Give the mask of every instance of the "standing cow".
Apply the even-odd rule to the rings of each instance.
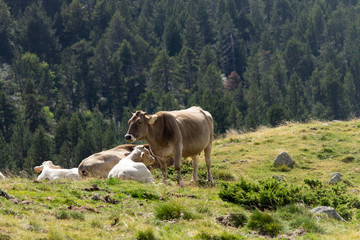
[[[182,157],[192,157],[193,172],[192,181],[197,182],[197,172],[199,161],[199,155],[204,149],[207,169],[207,180],[212,182],[213,178],[210,171],[211,157],[210,158],[213,136],[213,120],[211,114],[199,107],[192,107],[188,109],[176,111],[161,111],[152,115],[148,115],[144,112],[139,110],[128,120],[129,128],[124,138],[129,142],[134,142],[138,140],[144,140],[148,142],[153,155],[160,159],[163,181],[167,183],[167,165],[164,161],[170,157],[174,157],[174,163],[177,174],[177,181],[180,186],[184,186],[181,175],[181,161]]]

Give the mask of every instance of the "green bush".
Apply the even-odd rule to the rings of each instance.
[[[247,225],[248,228],[256,231],[260,234],[265,235],[275,236],[279,234],[282,230],[283,228],[280,222],[275,220],[270,214],[256,210],[255,210],[250,217],[250,219]]]
[[[346,205],[348,209],[355,208],[360,209],[360,200],[356,197],[346,193],[346,188],[345,184],[327,185],[320,184],[322,182],[304,179],[305,184],[298,186],[290,185],[283,181],[278,181],[274,179],[270,179],[253,183],[242,179],[238,182],[234,183],[222,183],[220,189],[219,196],[222,200],[235,203],[249,209],[258,209],[262,210],[267,209],[276,209],[279,207],[301,202],[309,206],[330,206],[344,212],[346,217],[351,217],[352,216],[350,212],[346,212],[346,208],[342,208],[341,206]]]

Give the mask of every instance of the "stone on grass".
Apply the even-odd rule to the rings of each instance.
[[[327,215],[329,217],[334,218],[341,221],[345,221],[336,211],[333,207],[324,206],[320,206],[315,208],[314,208],[310,211],[313,213],[323,213]]]
[[[332,176],[332,177],[328,182],[328,184],[334,184],[338,182],[342,181],[341,176],[341,174],[337,172],[335,172],[331,174]]]
[[[295,163],[291,157],[290,157],[288,153],[284,152],[281,152],[276,158],[274,161],[274,165],[276,166],[280,166],[284,165],[290,167],[292,167]]]

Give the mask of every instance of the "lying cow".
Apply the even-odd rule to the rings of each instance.
[[[207,180],[212,182],[213,178],[210,171],[211,157],[210,158],[213,136],[213,120],[211,114],[199,107],[192,107],[188,109],[177,111],[161,111],[152,115],[148,115],[144,112],[140,110],[136,111],[128,121],[129,127],[125,137],[126,141],[133,142],[140,140],[144,140],[149,143],[152,154],[160,160],[162,173],[164,182],[167,182],[167,165],[164,160],[174,156],[174,163],[177,174],[177,181],[179,185],[183,185],[181,174],[181,161],[182,157],[191,157],[193,164],[193,172],[192,181],[198,182],[197,173],[199,159],[199,155],[204,149],[207,169]]]
[[[124,158],[133,151],[136,145],[130,144],[123,144],[125,145],[120,145],[112,149],[103,151],[92,155],[82,161],[78,167],[79,175],[82,177],[104,177],[104,178],[108,176],[109,172],[120,160]],[[155,158],[155,162],[151,163],[145,162],[143,163],[150,169],[154,169],[160,167],[159,161]],[[173,159],[168,159],[167,163],[170,167],[173,163]],[[132,161],[140,162],[142,160],[139,158]],[[145,145],[146,148],[149,148],[149,145]]]
[[[5,177],[0,171],[0,179],[5,179]]]
[[[108,178],[115,178],[132,180],[149,183],[147,182],[155,183],[154,179],[150,172],[144,163],[146,162],[150,164],[155,162],[155,158],[150,154],[149,150],[142,145],[140,145],[135,147],[133,151],[125,158],[119,161],[111,170],[108,175]],[[141,158],[141,162],[137,161]]]
[[[38,176],[37,180],[49,179],[50,180],[55,180],[63,178],[79,180],[78,170],[77,168],[67,169],[61,169],[61,167],[53,164],[52,161],[44,161],[41,166],[37,166],[34,168],[37,173],[42,173]]]

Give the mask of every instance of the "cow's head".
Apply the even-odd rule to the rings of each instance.
[[[144,138],[147,136],[148,128],[148,126],[154,124],[158,117],[157,115],[148,115],[144,112],[140,110],[139,110],[135,112],[137,113],[132,113],[132,117],[129,119],[128,123],[129,127],[127,132],[125,136],[125,140],[131,143]]]
[[[53,164],[52,161],[46,161],[42,163],[42,165],[34,167],[34,170],[38,173],[40,173],[44,168],[46,166],[53,169],[59,169],[62,167]]]
[[[149,150],[143,145],[140,145],[135,147],[134,151],[138,151],[140,152],[140,156],[141,162],[142,162],[146,165],[144,166],[148,166],[154,163],[155,162],[155,158],[151,155]]]

